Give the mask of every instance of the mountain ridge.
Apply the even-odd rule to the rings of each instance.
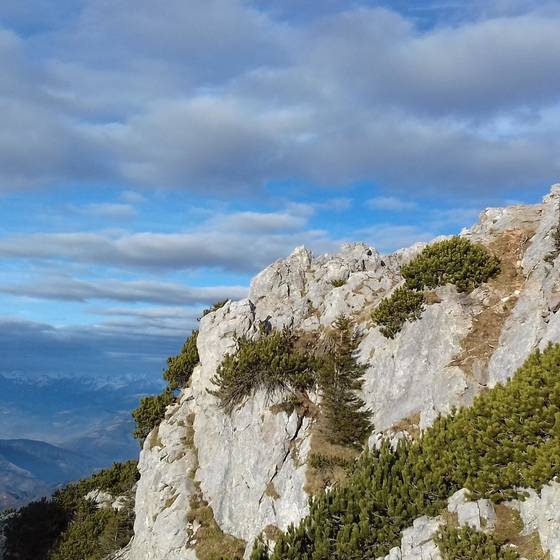
[[[437,244],[418,244],[385,256],[363,243],[345,245],[339,253],[316,256],[301,246],[254,277],[247,299],[220,304],[202,317],[195,338],[198,364],[188,372],[188,382],[145,438],[138,465],[133,539],[113,557],[125,560],[171,560],[272,559],[369,558],[373,560],[451,560],[461,541],[474,559],[560,560],[560,467],[557,463],[560,353],[560,185],[554,185],[543,203],[485,210],[479,223]],[[357,404],[368,409],[374,424],[363,452],[329,442],[322,421],[332,364],[360,376],[352,381]],[[342,324],[350,325],[345,355],[332,336]],[[392,328],[384,333],[379,319],[394,312]]]
[[[340,314],[350,317],[362,332],[357,358],[367,366],[362,396],[373,415],[375,429],[368,444],[376,447],[385,438],[395,441],[431,426],[439,414],[449,413],[454,406],[469,406],[477,394],[508,379],[535,349],[560,340],[560,316],[557,312],[560,280],[554,236],[560,220],[560,185],[555,185],[542,204],[514,206],[482,212],[480,223],[461,232],[461,237],[488,248],[502,259],[502,273],[496,278],[465,294],[448,284],[435,289],[419,320],[406,323],[394,339],[385,338],[371,321],[370,314],[383,299],[404,283],[400,268],[420,253],[425,243],[384,256],[365,244],[346,245],[339,254],[314,257],[306,248],[298,248],[286,259],[277,261],[253,278],[248,299],[229,303],[202,318],[197,343],[200,361],[179,401],[168,408],[165,418],[146,440],[138,463],[141,475],[136,496],[135,534],[127,556],[133,560],[175,560],[205,556],[195,512],[193,521],[184,525],[184,517],[201,500],[207,503],[218,527],[227,535],[247,542],[246,558],[256,537],[264,532],[284,531],[308,514],[308,463],[313,451],[314,419],[293,411],[278,413],[264,392],[258,391],[230,415],[224,414],[212,393],[214,374],[227,353],[235,352],[239,337],[257,338],[262,324],[275,331],[287,326],[307,332],[319,332],[329,327]]]

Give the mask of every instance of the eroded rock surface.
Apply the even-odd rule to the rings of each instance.
[[[478,531],[493,532],[496,522],[496,513],[493,503],[487,499],[481,499],[474,501],[469,500],[468,495],[469,493],[467,489],[461,489],[448,499],[448,512],[457,514],[457,521],[460,527],[468,526]]]
[[[254,278],[247,300],[232,302],[202,318],[197,342],[201,361],[193,374],[191,387],[184,391],[179,403],[169,408],[164,422],[147,437],[140,459],[141,476],[137,491],[135,535],[130,555],[133,560],[175,560],[195,557],[193,536],[196,532],[188,520],[191,497],[198,492],[207,501],[221,530],[250,544],[264,528],[284,528],[307,514],[306,463],[310,448],[310,419],[276,411],[259,393],[230,415],[224,415],[211,391],[212,379],[225,354],[235,351],[238,336],[256,337],[262,324],[274,329],[287,325],[313,332],[327,327],[341,314],[351,316],[363,335],[358,358],[368,366],[363,389],[365,401],[373,412],[376,431],[371,438],[372,444],[384,435],[413,435],[433,422],[437,415],[456,405],[468,405],[481,389],[505,381],[535,348],[560,339],[560,257],[548,258],[554,251],[553,232],[559,221],[560,186],[556,186],[541,205],[486,210],[479,224],[461,234],[496,251],[507,260],[507,270],[499,278],[465,296],[449,286],[437,290],[419,321],[407,324],[394,340],[385,339],[369,318],[377,303],[402,282],[399,266],[419,252],[421,244],[385,257],[363,243],[345,246],[339,254],[315,257],[307,250],[299,247],[286,259],[274,263]],[[392,550],[387,559],[439,559],[431,539],[439,521],[421,518],[404,536],[401,548]],[[465,523],[475,523],[474,516],[465,514]],[[547,542],[554,543],[553,535],[543,536]]]
[[[550,560],[560,560],[560,482],[553,481],[549,484],[544,486],[539,493],[531,489],[527,490],[528,496],[525,500],[512,503],[514,508],[518,509],[524,524],[524,529],[523,534],[528,535],[536,531],[538,533],[543,551],[550,553]]]

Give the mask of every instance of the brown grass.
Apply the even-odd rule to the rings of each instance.
[[[462,342],[462,352],[449,364],[458,366],[472,379],[484,387],[487,383],[487,368],[489,361],[497,346],[505,322],[511,313],[518,299],[518,294],[514,293],[523,287],[524,276],[520,261],[531,238],[534,234],[533,230],[516,229],[505,231],[487,246],[491,253],[499,257],[501,262],[501,273],[487,283],[488,299],[483,309],[473,320],[471,331],[467,335]]]
[[[496,506],[496,524],[494,533],[498,539],[515,546],[517,551],[520,555],[528,560],[549,560],[549,554],[544,552],[542,548],[538,532],[535,532],[529,535],[522,535],[523,523],[518,512],[502,504]]]
[[[342,446],[333,444],[329,442],[320,428],[320,426],[315,425],[311,435],[310,448],[306,473],[306,482],[304,489],[309,495],[315,495],[324,491],[327,487],[339,484],[347,479],[348,471],[348,466],[354,462],[359,453],[357,450]]]
[[[437,294],[436,292],[432,291],[425,291],[424,294],[424,300],[426,304],[427,305],[431,305],[439,303],[441,303],[441,299]]]
[[[420,422],[420,413],[418,412],[407,417],[402,419],[397,423],[391,427],[391,430],[396,433],[399,432],[405,432],[409,435],[411,439],[415,439],[419,437],[421,433],[419,426]]]
[[[267,485],[264,494],[274,500],[276,500],[280,498],[280,496],[277,491],[272,481],[270,481]]]
[[[156,447],[163,447],[163,443],[159,435],[159,423],[150,433],[148,436],[148,449],[151,450],[155,448]]]
[[[263,532],[268,541],[272,541],[276,542],[282,535],[283,534],[282,532],[277,526],[273,525],[268,525],[264,528]]]
[[[191,497],[190,504],[190,508],[187,519],[190,523],[198,522],[200,525],[193,537],[196,554],[199,560],[220,560],[224,558],[235,560],[243,558],[246,543],[242,540],[230,535],[224,533],[218,525],[215,520],[212,508],[208,504],[198,493]]]
[[[186,421],[187,421],[185,427],[186,434],[184,440],[186,446],[190,449],[194,449],[194,431],[193,424],[194,426],[195,413],[191,413],[187,416]]]

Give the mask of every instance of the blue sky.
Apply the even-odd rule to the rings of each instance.
[[[181,0],[3,0],[0,7],[0,106],[3,118],[0,140],[0,374],[28,376],[80,375],[86,377],[159,376],[167,355],[176,352],[204,307],[219,299],[244,297],[251,276],[302,243],[319,253],[335,250],[344,241],[365,241],[386,252],[473,224],[482,208],[516,202],[537,202],[560,177],[560,3],[518,0],[420,2]]]

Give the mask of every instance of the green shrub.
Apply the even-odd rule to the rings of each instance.
[[[374,559],[385,555],[400,542],[401,532],[422,515],[436,515],[446,506],[448,497],[464,486],[470,490],[474,498],[487,497],[498,502],[518,496],[517,488],[530,487],[537,490],[560,473],[560,344],[543,351],[534,353],[507,383],[478,396],[472,407],[454,411],[447,417],[441,417],[416,441],[401,440],[394,451],[386,441],[378,450],[363,452],[347,482],[311,500],[309,514],[299,525],[290,527],[278,541],[272,556],[273,560],[326,560],[330,558],[355,558]]]
[[[137,467],[138,463],[135,459],[131,461],[115,463],[109,468],[98,471],[89,477],[68,486],[77,486],[79,495],[83,496],[93,489],[99,489],[109,493],[115,496],[126,494],[134,485],[139,480],[139,475]]]
[[[223,307],[223,306],[230,300],[227,299],[216,302],[210,308],[204,309],[202,313],[202,317],[203,317]]]
[[[19,509],[16,515],[12,517],[7,521],[4,532],[6,538],[4,560],[43,560],[47,558],[49,552],[53,547],[60,535],[65,529],[70,521],[71,513],[63,509],[56,501],[44,499],[32,502]]]
[[[123,463],[115,463],[111,468],[102,470],[85,479],[67,485],[55,493],[52,498],[39,500],[23,507],[8,520],[6,528],[6,560],[98,560],[128,543],[132,535],[133,510],[126,507],[119,512],[112,510],[97,510],[93,503],[85,500],[86,493],[94,489],[99,489],[109,492],[114,496],[121,495],[131,496],[133,487],[139,477],[136,460]]]
[[[297,348],[297,335],[288,328],[268,334],[261,333],[260,339],[253,340],[243,337],[238,340],[238,348],[236,353],[226,355],[211,382],[218,388],[210,393],[220,398],[221,405],[229,414],[259,389],[264,389],[269,396],[287,392],[295,393],[304,391],[314,385],[316,359]]]
[[[355,357],[359,339],[354,335],[350,320],[341,316],[333,326],[323,346],[328,346],[328,350],[318,353],[316,347],[305,348],[300,334],[288,329],[267,333],[263,331],[257,340],[239,339],[237,353],[227,354],[212,381],[218,388],[210,393],[220,398],[221,405],[228,414],[259,390],[263,388],[270,398],[281,394],[285,399],[284,403],[293,407],[306,398],[306,392],[311,389],[319,389],[322,397],[320,407],[321,413],[320,426],[331,443],[352,447],[361,447],[371,432],[370,412],[364,409],[364,403],[356,393],[361,389],[366,367],[358,364]]]
[[[142,398],[139,405],[132,413],[132,415],[136,423],[136,427],[133,436],[141,442],[146,438],[153,428],[160,424],[164,417],[166,408],[174,402],[175,398],[171,390],[167,388],[159,395],[149,396]]]
[[[410,262],[401,267],[401,273],[405,279],[408,287],[415,290],[431,289],[447,284],[454,284],[460,292],[467,292],[487,281],[500,272],[500,262],[498,258],[490,254],[487,249],[464,238],[456,236],[449,239],[434,243],[424,248],[421,253]]]
[[[49,560],[103,560],[110,554],[123,547],[129,542],[133,532],[133,512],[124,510],[118,511],[111,509],[102,509],[98,510],[92,505],[81,504],[76,512],[75,517],[53,552],[49,556]]]
[[[354,460],[336,456],[313,453],[309,455],[307,462],[308,467],[321,470],[322,469],[331,469],[337,467],[345,469],[350,469],[354,464]]]
[[[415,291],[406,286],[402,286],[393,291],[390,297],[383,299],[372,313],[372,317],[375,324],[381,327],[380,330],[383,335],[388,338],[394,338],[401,329],[406,321],[413,321],[420,318],[424,305],[425,297],[423,293]]]
[[[446,527],[441,529],[436,536],[435,541],[441,553],[443,560],[517,560],[521,557],[514,550],[502,548],[504,543],[500,542],[494,535],[487,534],[475,530],[469,527],[460,528]]]
[[[367,367],[358,363],[355,357],[359,341],[358,337],[354,335],[350,320],[344,317],[339,317],[329,335],[331,348],[317,363],[317,378],[321,393],[321,424],[327,438],[331,443],[350,447],[361,448],[367,440],[372,429],[371,418],[371,412],[364,409],[365,402],[356,394],[361,390],[363,383],[363,376]]]
[[[163,374],[164,381],[167,381],[169,389],[173,391],[179,389],[186,387],[194,369],[199,364],[199,357],[197,347],[198,330],[193,330],[191,334],[185,342],[179,354],[168,358],[167,361],[167,368]]]
[[[346,280],[344,279],[335,279],[330,282],[333,287],[337,288],[342,286],[346,284]]]

